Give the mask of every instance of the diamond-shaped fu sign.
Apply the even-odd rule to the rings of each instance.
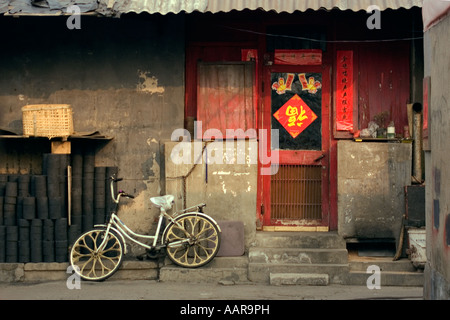
[[[290,99],[279,109],[273,115],[280,123],[289,133],[294,139],[309,126],[313,121],[317,119],[317,116],[301,98],[296,94]]]

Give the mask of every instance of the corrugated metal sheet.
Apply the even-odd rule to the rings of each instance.
[[[330,10],[334,8],[353,11],[366,10],[372,5],[376,5],[382,10],[389,9],[410,8],[416,6],[421,7],[423,0],[191,0],[132,0],[126,1],[116,9],[124,13],[131,12],[139,12],[158,13],[165,14],[170,12],[173,13],[184,11],[189,13],[194,11],[215,13],[220,12],[229,12],[233,10],[241,11],[245,9],[270,11],[291,13],[295,11],[305,11],[309,9],[317,10],[322,9]]]
[[[213,12],[227,12],[234,9],[237,10],[251,9],[252,10],[261,9],[265,11],[286,12],[291,13],[295,11],[305,11],[309,9],[317,10],[322,9],[330,10],[334,8],[337,8],[341,10],[350,10],[354,11],[365,10],[372,5],[376,5],[382,10],[389,9],[410,8],[416,6],[421,7],[423,0],[209,0],[206,11]]]
[[[208,0],[138,0],[120,1],[116,0],[115,2],[114,9],[120,12],[125,13],[133,12],[138,13],[146,12],[151,14],[156,13],[165,14],[170,13],[174,13],[185,12],[190,13],[194,11],[205,12],[207,9],[208,4]]]
[[[146,12],[152,14],[156,13],[163,14],[173,13],[176,14],[182,12],[190,13],[195,11],[216,13],[221,12],[229,12],[233,10],[241,11],[246,9],[253,10],[259,10],[291,13],[295,11],[305,11],[309,9],[316,10],[323,9],[330,10],[336,8],[343,10],[350,10],[354,11],[365,10],[372,5],[376,5],[382,10],[389,9],[410,8],[415,6],[422,7],[423,0],[71,0],[48,0],[44,1],[38,0],[0,0],[0,13],[19,14],[61,14],[65,13],[70,5],[77,5],[80,9],[81,13],[95,12],[104,15],[118,15],[132,12],[139,13]]]

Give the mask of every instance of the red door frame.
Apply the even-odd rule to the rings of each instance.
[[[329,223],[336,219],[330,216],[332,204],[330,202],[330,190],[336,189],[331,186],[334,180],[331,173],[335,172],[333,164],[332,164],[335,157],[332,153],[331,134],[331,121],[330,117],[331,111],[331,97],[330,93],[331,87],[331,69],[329,65],[309,66],[299,66],[273,65],[264,67],[263,76],[263,86],[265,87],[261,101],[261,109],[260,125],[262,129],[270,129],[272,116],[271,111],[271,99],[270,78],[271,72],[317,72],[322,74],[322,151],[311,151],[297,150],[293,151],[283,150],[279,150],[279,159],[281,164],[301,164],[306,165],[311,164],[325,167],[322,171],[322,221],[316,226],[321,226],[333,228],[334,223]],[[275,221],[271,221],[270,214],[270,188],[271,176],[259,174],[258,179],[259,184],[258,201],[261,205],[258,214],[259,226],[277,225],[281,223]],[[271,141],[270,134],[270,130],[267,130],[267,142]],[[271,166],[269,164],[264,165],[260,163],[260,168]]]

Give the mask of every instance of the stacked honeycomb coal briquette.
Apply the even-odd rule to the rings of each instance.
[[[95,223],[104,223],[106,211],[110,202],[108,176],[117,173],[117,167],[104,167],[96,168],[94,154],[80,154],[71,155],[51,154],[43,154],[42,174],[0,174],[0,263],[5,262],[11,263],[16,262],[67,262],[70,246],[82,232],[92,229]],[[70,222],[68,215],[68,180],[67,168],[70,164],[72,168],[71,209]]]

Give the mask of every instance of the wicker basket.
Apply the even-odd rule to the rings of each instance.
[[[22,108],[23,116],[23,136],[38,136],[51,138],[54,137],[66,137],[73,134],[73,114],[71,106],[66,104],[41,104],[37,105],[27,105]]]

